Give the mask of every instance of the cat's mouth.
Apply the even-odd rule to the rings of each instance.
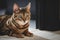
[[[28,20],[24,21],[22,21],[16,20],[16,22],[20,25],[24,25],[29,22]]]

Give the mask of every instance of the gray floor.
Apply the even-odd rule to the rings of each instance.
[[[49,31],[45,31],[37,29],[36,28],[36,21],[35,20],[31,20],[30,24],[30,28],[29,28],[31,32],[38,36],[51,40],[60,40],[60,31],[55,31],[53,32]]]
[[[36,20],[31,20],[30,23],[30,28],[36,28]]]

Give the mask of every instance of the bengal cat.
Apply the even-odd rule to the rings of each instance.
[[[32,37],[34,35],[28,31],[28,29],[30,21],[31,15],[30,11],[31,3],[30,3],[25,7],[21,7],[21,8],[15,3],[14,2],[13,9],[13,14],[11,15],[0,15],[0,35],[6,35],[20,38],[24,38],[24,34],[26,36]]]

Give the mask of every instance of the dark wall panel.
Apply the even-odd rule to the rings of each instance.
[[[59,26],[59,17],[58,17],[58,14],[59,14],[59,5],[58,4],[59,4],[59,1],[58,0],[41,0],[36,2],[40,2],[36,4],[38,5],[38,9],[37,9],[38,11],[37,12],[38,12],[37,19],[38,21],[36,21],[36,24],[40,26],[36,26],[37,28],[41,29],[41,30],[44,29],[44,30],[59,30],[60,29],[60,26]],[[40,16],[39,18],[38,16]],[[39,8],[40,7],[40,8]],[[40,10],[39,9],[40,9]]]
[[[0,10],[3,9],[4,9],[8,6],[6,5],[7,1],[6,0],[4,1],[5,0],[0,0]]]

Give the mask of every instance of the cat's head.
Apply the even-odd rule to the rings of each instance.
[[[30,11],[31,3],[30,3],[25,7],[19,7],[16,3],[13,5],[13,9],[14,17],[16,20],[24,21],[25,23],[26,20],[30,20],[30,15],[31,15]]]

